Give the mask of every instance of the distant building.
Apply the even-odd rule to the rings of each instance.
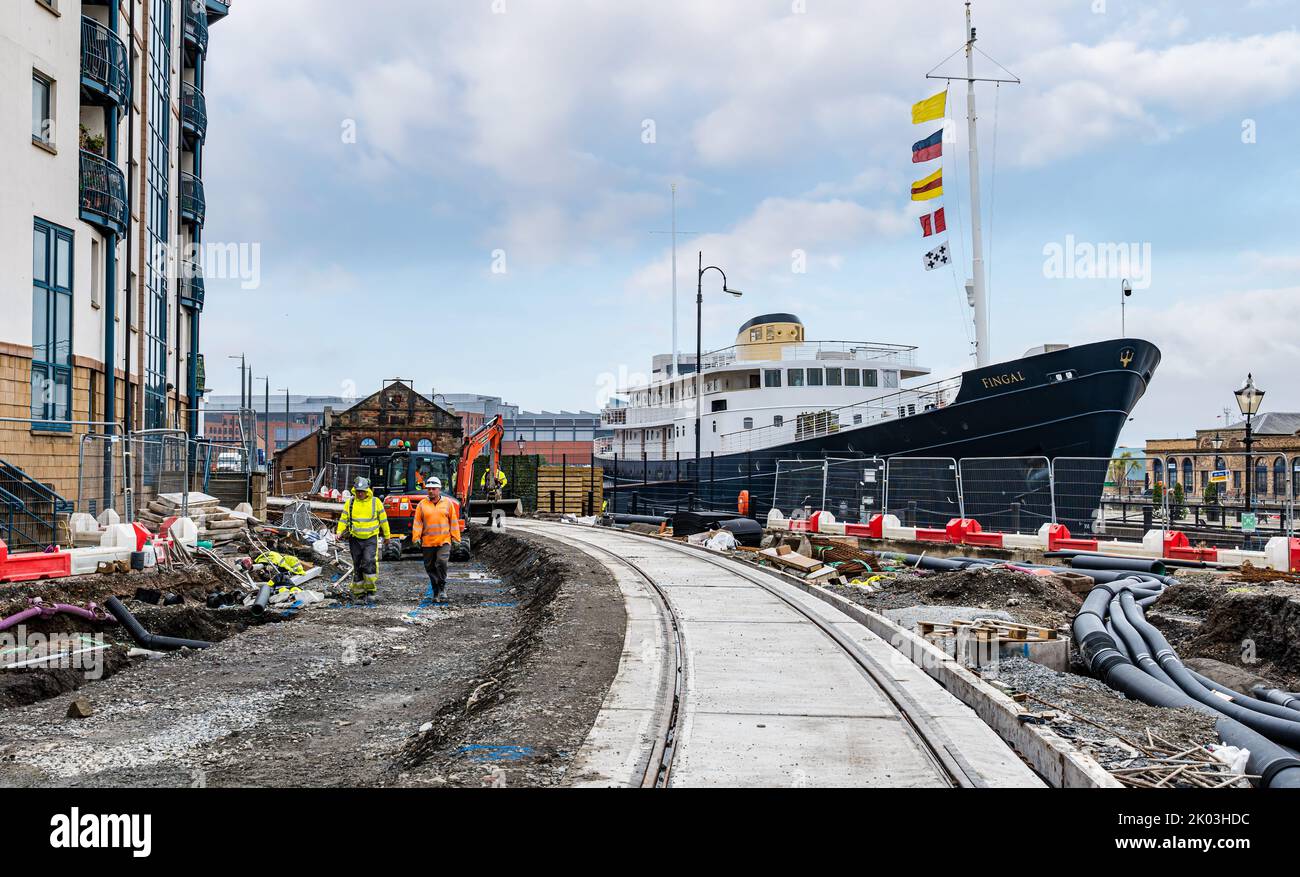
[[[1171,488],[1182,483],[1187,494],[1204,492],[1213,470],[1229,471],[1229,481],[1219,489],[1229,503],[1244,499],[1246,465],[1244,441],[1245,421],[1226,426],[1196,430],[1194,438],[1148,440],[1145,445],[1147,476],[1152,484],[1161,483]],[[1251,467],[1254,471],[1253,495],[1259,501],[1283,501],[1300,493],[1289,485],[1300,483],[1300,413],[1267,412],[1254,417],[1252,425],[1253,441]],[[1222,447],[1216,450],[1213,443],[1221,439]]]
[[[505,403],[501,397],[480,394],[458,393],[447,394],[437,393],[433,397],[434,401],[448,406],[460,417],[466,435],[470,435],[482,427],[485,422],[499,414],[507,421],[519,413],[518,406]]]
[[[572,465],[582,465],[588,462],[593,452],[594,441],[598,438],[612,436],[612,431],[602,428],[599,412],[543,412],[521,412],[505,423],[503,454],[538,454],[551,463],[567,462]]]
[[[276,486],[280,484],[279,473],[292,469],[308,469],[316,471],[326,463],[362,463],[370,451],[409,446],[412,451],[428,451],[456,456],[464,436],[460,419],[452,412],[412,389],[402,381],[390,381],[378,391],[337,413],[331,411],[320,428],[305,435],[275,454]]]
[[[255,391],[252,403],[253,414],[245,414],[245,422],[242,429],[239,416],[240,397],[236,395],[209,396],[203,408],[202,436],[211,440],[236,444],[242,442],[244,429],[255,429],[256,447],[266,451],[269,434],[272,454],[318,429],[324,422],[327,408],[338,411],[352,406],[358,400],[337,396],[289,395],[287,414],[284,396],[271,396],[268,402],[265,396],[257,396]]]

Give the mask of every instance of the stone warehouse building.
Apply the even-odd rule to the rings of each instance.
[[[76,499],[79,437],[88,432],[178,428],[195,435],[201,395],[200,321],[204,300],[203,268],[187,254],[199,252],[207,208],[202,173],[208,119],[204,97],[210,25],[228,15],[230,3],[219,0],[5,0],[0,15],[0,115],[9,121],[0,132],[0,314],[0,467],[10,488],[47,484],[66,497]],[[19,125],[31,105],[30,127]]]
[[[1220,487],[1221,494],[1228,503],[1244,500],[1246,482],[1245,421],[1225,427],[1198,429],[1194,438],[1149,440],[1146,444],[1147,474],[1151,484],[1162,483],[1171,488],[1180,483],[1188,495],[1199,498],[1207,487],[1211,471],[1226,470],[1230,473],[1227,485]],[[1291,485],[1300,485],[1300,413],[1269,412],[1256,415],[1252,424],[1253,442],[1251,460],[1254,480],[1252,491],[1256,500],[1262,502],[1282,502],[1295,492]]]
[[[361,461],[368,451],[409,445],[412,450],[430,451],[454,456],[459,453],[464,433],[461,420],[457,415],[417,392],[404,380],[386,381],[382,389],[337,414],[327,407],[323,426],[275,454],[275,474],[288,470],[310,469],[317,472],[326,463],[353,463]]]

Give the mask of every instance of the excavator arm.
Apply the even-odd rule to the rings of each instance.
[[[486,450],[490,450],[489,484],[495,489],[500,463],[500,454],[502,438],[504,434],[504,425],[502,415],[497,415],[464,440],[458,463],[455,491],[456,498],[461,505],[462,516],[467,516],[473,485],[473,462]]]

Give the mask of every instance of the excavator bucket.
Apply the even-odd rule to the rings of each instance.
[[[523,504],[520,498],[492,500],[488,499],[472,499],[469,504],[468,513],[471,518],[481,518],[490,519],[494,511],[501,510],[508,517],[523,517]]]

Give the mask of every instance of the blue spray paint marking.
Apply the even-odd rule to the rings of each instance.
[[[438,606],[448,606],[450,602],[445,599],[438,601],[434,599],[432,586],[431,582],[417,607],[409,613],[409,617],[417,617],[421,611]]]
[[[499,745],[465,744],[459,747],[458,752],[467,755],[471,761],[478,763],[519,761],[534,754],[532,747],[515,745]]]
[[[485,607],[508,608],[513,608],[517,606],[518,602],[486,602],[478,604]]]

